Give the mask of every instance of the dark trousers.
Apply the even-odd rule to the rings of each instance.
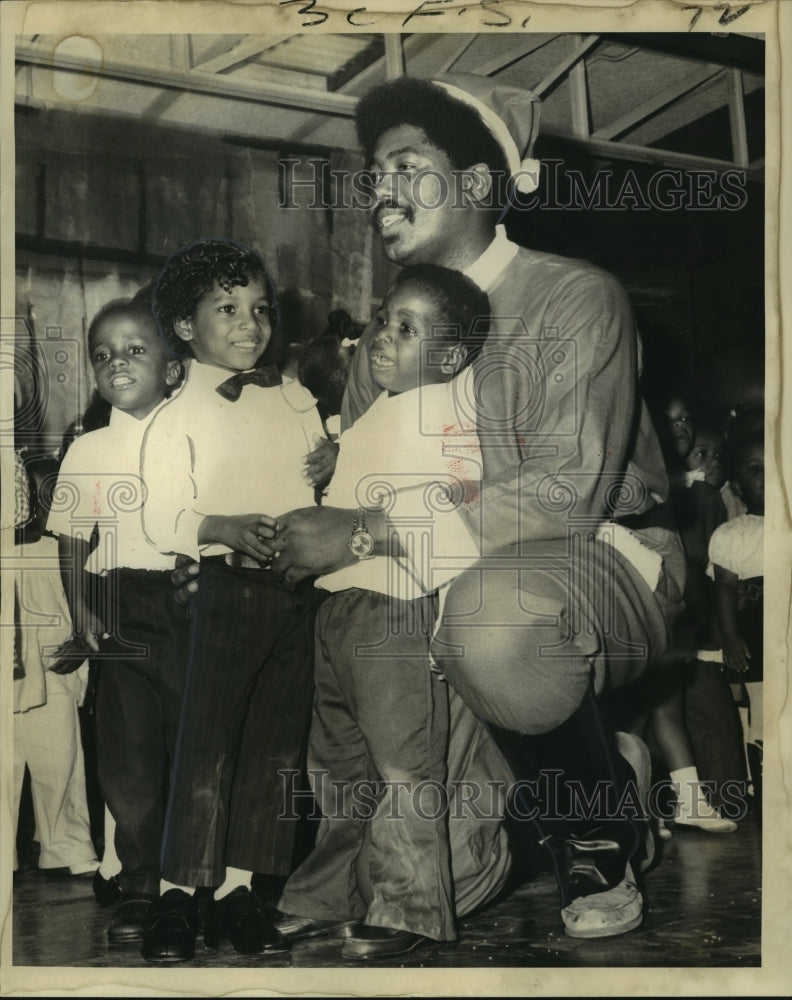
[[[222,883],[227,866],[260,873],[286,875],[290,870],[297,820],[283,817],[285,786],[302,765],[313,694],[313,610],[321,596],[307,580],[292,593],[277,583],[267,570],[231,567],[220,557],[201,561],[200,590],[191,602],[192,624],[190,659],[162,849],[162,871],[167,880],[187,886],[215,886]]]
[[[686,723],[700,780],[712,784],[711,800],[716,807],[724,804],[720,792],[725,782],[745,781],[747,776],[743,748],[743,736],[738,711],[728,682],[716,663],[695,661],[686,665],[689,672],[685,701]]]
[[[678,609],[684,563],[674,536],[661,534],[669,540],[657,589],[653,592],[628,560],[603,543],[582,538],[580,554],[567,539],[523,543],[469,569],[452,583],[432,651],[447,678],[477,715],[487,723],[518,779],[534,780],[540,772],[557,772],[561,780],[575,781],[590,798],[599,785],[607,790],[605,817],[598,835],[585,811],[548,808],[548,802],[539,802],[540,818],[551,816],[546,825],[553,833],[557,828],[556,813],[564,819],[558,835],[563,840],[608,837],[621,848],[607,881],[618,882],[628,859],[640,850],[642,828],[615,808],[634,773],[618,751],[615,738],[600,712],[599,696],[631,683],[666,652],[670,617]],[[564,900],[580,893],[561,882]]]
[[[120,881],[125,894],[157,895],[160,881],[159,859],[171,762],[176,740],[189,648],[189,625],[183,608],[176,603],[169,572],[121,569],[111,572],[104,581],[105,622],[111,637],[101,642],[96,711],[98,774],[101,792],[116,822],[115,847],[122,866]]]

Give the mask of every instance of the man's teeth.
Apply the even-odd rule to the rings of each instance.
[[[257,342],[251,341],[242,341],[240,342],[236,342],[235,346],[239,348],[248,349],[257,347]]]
[[[390,213],[388,214],[382,214],[380,222],[383,229],[389,227],[404,218],[404,213]]]

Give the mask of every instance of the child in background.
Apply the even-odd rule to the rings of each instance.
[[[35,825],[34,837],[39,846],[37,865],[44,870],[64,868],[75,877],[90,876],[99,866],[91,836],[84,759],[78,710],[84,699],[88,668],[83,654],[66,676],[53,671],[53,652],[71,633],[69,613],[58,570],[57,543],[44,529],[59,465],[53,456],[24,456],[21,449],[13,450],[16,503],[14,551],[5,550],[12,559],[14,618],[13,683],[14,738],[13,795],[15,841],[26,767],[30,775],[30,787]],[[20,860],[14,847],[14,872]]]
[[[717,669],[696,659],[698,650],[715,645],[712,635],[713,613],[706,575],[708,540],[716,525],[726,518],[717,489],[704,481],[711,449],[702,435],[698,456],[691,459],[697,432],[691,408],[680,393],[670,394],[656,413],[656,424],[669,476],[669,503],[686,555],[685,609],[677,627],[678,661],[667,664],[663,671],[651,673],[634,688],[633,720],[627,726],[636,731],[648,722],[676,793],[673,822],[684,827],[694,827],[709,833],[735,832],[737,823],[720,813],[717,800],[711,802],[705,794],[704,782],[714,781],[717,792],[724,780],[742,776],[733,772],[732,761],[721,759],[736,738],[738,723],[728,686],[723,684]],[[659,832],[661,837],[671,837],[670,830],[661,819]],[[735,753],[737,768],[741,765],[740,755]]]
[[[300,361],[299,368],[299,379],[317,399],[317,408],[329,434],[335,441],[340,433],[340,414],[343,397],[356,345],[364,329],[364,325],[354,321],[346,310],[338,309],[328,314],[328,326],[323,332],[309,342]]]
[[[141,940],[148,910],[160,887],[159,856],[166,803],[165,794],[178,723],[187,659],[189,625],[174,599],[169,575],[175,561],[151,548],[143,534],[140,516],[144,490],[139,474],[141,440],[150,421],[181,378],[181,365],[169,356],[148,305],[134,300],[117,300],[102,308],[89,327],[88,348],[99,394],[112,407],[109,425],[75,438],[63,459],[48,527],[59,536],[61,574],[74,625],[72,646],[102,662],[96,698],[98,776],[102,795],[116,823],[115,844],[120,863],[121,899],[107,931],[112,944]]]
[[[704,417],[700,417],[695,420],[694,438],[692,448],[684,460],[689,482],[700,481],[705,482],[719,492],[726,481],[725,462],[725,441],[722,432],[716,429],[714,422]]]
[[[277,324],[275,292],[260,256],[231,242],[204,240],[180,250],[169,259],[157,283],[153,304],[163,334],[174,351],[190,358],[183,392],[152,423],[143,446],[142,470],[148,493],[142,516],[146,533],[158,551],[201,559],[200,589],[191,604],[192,628],[189,668],[162,851],[163,895],[153,908],[141,954],[152,963],[192,959],[199,916],[194,893],[199,886],[215,889],[206,912],[205,944],[216,948],[224,937],[241,953],[284,952],[290,946],[275,930],[251,884],[252,874],[282,876],[290,873],[296,824],[277,819],[283,810],[283,772],[300,770],[312,702],[313,608],[319,596],[309,580],[290,591],[269,572],[262,534],[280,513],[314,504],[313,484],[303,473],[303,462],[323,428],[313,398],[297,380],[283,383],[277,369],[261,364]]]
[[[749,706],[749,727],[746,736],[746,747],[758,817],[761,823],[763,747],[762,716],[763,644],[763,533],[764,511],[764,448],[762,434],[748,432],[734,441],[730,448],[733,473],[731,480],[736,486],[748,512],[721,525],[713,534],[709,548],[712,575],[715,581],[717,618],[722,637],[724,669],[729,680],[745,685]]]
[[[364,415],[341,436],[338,463],[325,500],[330,507],[359,508],[351,536],[349,566],[316,580],[329,594],[317,615],[316,696],[309,745],[310,771],[323,812],[315,849],[289,880],[280,901],[279,930],[295,939],[328,933],[346,937],[341,956],[352,959],[401,954],[429,940],[455,939],[455,910],[464,915],[473,905],[457,878],[458,869],[473,871],[467,857],[494,860],[501,848],[500,823],[467,823],[471,844],[464,841],[452,808],[436,810],[435,793],[445,787],[449,737],[471,747],[463,775],[486,788],[488,779],[508,785],[511,777],[496,751],[492,754],[481,726],[452,703],[450,727],[447,686],[431,668],[429,645],[438,611],[438,589],[479,557],[476,541],[467,534],[440,542],[436,529],[442,508],[453,509],[463,481],[481,479],[471,364],[485,337],[489,319],[488,297],[465,275],[437,266],[423,265],[403,269],[383,300],[370,350],[372,374],[383,392]],[[391,520],[406,517],[416,525],[416,548],[442,560],[430,583],[416,579],[396,553],[375,553],[366,528],[366,508],[386,503]],[[508,865],[505,850],[492,866],[504,876]],[[464,861],[449,848],[455,827]],[[416,790],[431,785],[422,813]]]
[[[739,719],[730,690],[713,659],[719,646],[716,622],[713,584],[707,574],[709,542],[714,532],[727,518],[721,492],[726,480],[724,438],[713,419],[698,414],[693,421],[693,444],[684,461],[686,486],[672,488],[670,499],[685,550],[687,565],[684,622],[687,626],[684,637],[690,655],[685,665],[684,717],[699,779],[709,784],[709,801],[718,809],[726,805],[722,792],[731,798],[736,790],[735,782],[744,782],[745,776]],[[709,825],[711,830],[726,824],[726,819]]]
[[[730,411],[725,423],[725,437],[728,453],[730,444],[749,433],[763,436],[764,420],[764,413],[761,407],[753,406],[739,401]],[[721,496],[724,502],[729,520],[747,513],[745,504],[740,495],[739,485],[728,479],[721,489]]]

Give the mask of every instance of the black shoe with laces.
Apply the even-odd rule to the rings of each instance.
[[[291,950],[291,943],[277,931],[270,916],[264,910],[257,896],[247,887],[239,886],[220,900],[210,899],[207,906],[204,940],[207,947],[217,949],[222,938],[228,940],[237,952],[243,954],[268,954],[285,953]]]
[[[122,895],[122,890],[118,877],[114,875],[107,879],[102,876],[98,868],[93,876],[92,887],[94,895],[98,903],[103,906],[108,906],[119,902]]]
[[[194,956],[199,917],[199,909],[195,898],[182,890],[176,888],[169,890],[155,901],[149,909],[146,929],[141,950],[141,956],[149,962],[162,963],[172,963],[191,960]]]

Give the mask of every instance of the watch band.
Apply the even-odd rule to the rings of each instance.
[[[353,521],[352,533],[348,544],[350,549],[359,561],[374,558],[374,539],[367,527],[367,511],[362,507],[356,509]]]

